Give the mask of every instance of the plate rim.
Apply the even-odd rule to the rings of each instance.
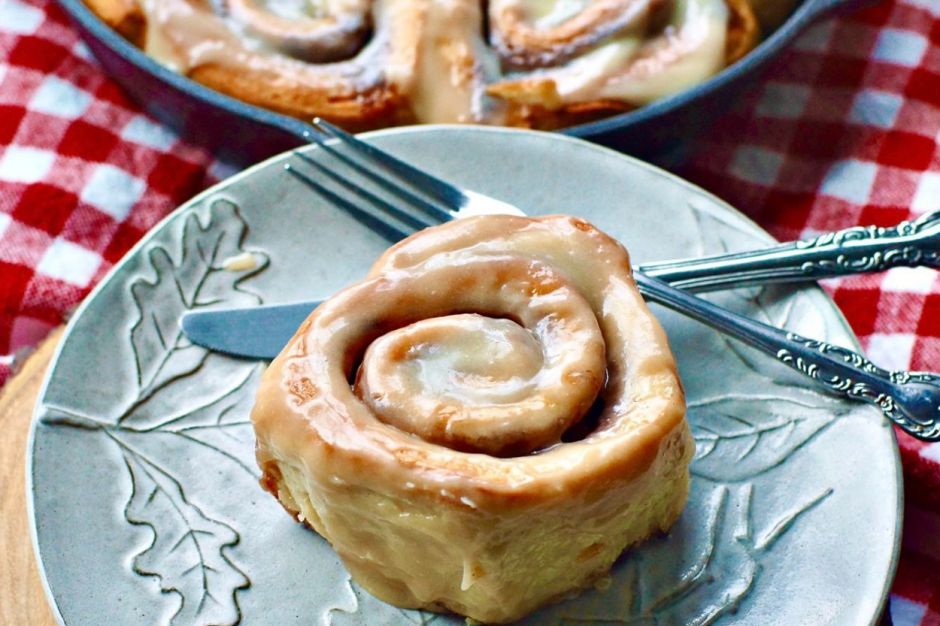
[[[58,624],[67,626],[49,584],[38,541],[33,475],[35,467],[34,450],[37,427],[46,393],[61,353],[75,326],[90,304],[106,286],[166,225],[192,206],[261,169],[294,153],[296,148],[272,156],[214,184],[180,204],[150,228],[108,272],[86,296],[71,315],[47,367],[32,413],[25,454],[25,474],[26,500],[30,539],[41,583],[48,603]],[[441,132],[478,133],[497,135],[523,135],[534,139],[571,145],[604,154],[606,158],[623,159],[631,165],[677,185],[700,197],[705,197],[771,243],[780,243],[770,233],[734,206],[713,193],[675,174],[633,156],[566,134],[502,127],[471,126],[455,124],[426,124],[374,130],[357,136],[365,139],[394,135],[411,135],[434,134]],[[889,608],[889,597],[900,559],[904,516],[904,480],[896,431],[890,426],[890,450],[895,469],[896,501],[896,518],[891,556],[876,613],[868,623],[875,626]],[[818,292],[831,306],[834,319],[849,338],[852,348],[861,353],[862,348],[853,330],[832,297],[816,283],[807,283],[801,289]],[[300,149],[316,149],[316,143]]]

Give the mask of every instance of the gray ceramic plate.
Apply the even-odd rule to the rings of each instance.
[[[353,582],[325,541],[296,524],[258,485],[248,413],[262,365],[207,353],[181,337],[176,321],[187,308],[268,303],[325,295],[359,278],[386,245],[383,239],[336,211],[284,173],[279,156],[198,196],[154,229],[93,293],[74,317],[52,367],[36,415],[29,465],[35,538],[51,598],[66,624],[198,623],[203,624],[334,624],[463,623],[455,617],[399,610],[374,599]],[[681,317],[656,309],[670,336],[688,395],[689,418],[698,443],[691,499],[672,532],[622,556],[609,585],[531,616],[531,623],[634,623],[863,624],[878,618],[898,555],[901,494],[898,457],[892,431],[873,409],[824,396],[768,359]],[[509,200],[532,214],[563,212],[583,216],[624,241],[638,262],[752,247],[771,241],[766,234],[727,205],[672,176],[603,148],[556,135],[449,127],[384,131],[371,136],[378,144],[460,184]],[[712,296],[722,303],[807,335],[847,346],[857,345],[838,312],[820,289],[770,288]],[[225,259],[252,254],[254,268],[232,271]]]

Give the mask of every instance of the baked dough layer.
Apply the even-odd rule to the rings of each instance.
[[[312,313],[264,375],[252,414],[263,483],[298,520],[306,522],[331,543],[357,582],[376,596],[397,606],[452,611],[489,623],[507,623],[589,584],[606,573],[623,549],[671,526],[685,505],[694,445],[686,422],[684,397],[665,335],[637,291],[625,249],[585,221],[562,216],[539,218],[487,216],[460,220],[422,231],[391,248],[375,265],[366,280],[337,294]],[[592,342],[593,332],[578,320],[581,313],[578,297],[593,311],[606,363],[606,382],[600,392],[577,374],[556,393],[570,392],[577,404],[586,392],[595,406],[580,438],[571,432],[527,434],[526,427],[540,412],[515,420],[529,447],[524,455],[508,456],[505,445],[496,445],[491,453],[461,450],[468,443],[427,440],[424,427],[463,417],[459,411],[410,416],[418,425],[391,420],[355,391],[356,370],[371,343],[425,319],[434,327],[418,347],[432,341],[441,319],[459,336],[413,352],[417,371],[439,364],[439,352],[477,344],[458,337],[490,319],[498,336],[515,336],[537,326],[543,354],[552,354],[555,341]],[[517,388],[506,399],[506,376],[501,372],[495,378],[418,376],[419,393],[439,392],[450,404],[463,400],[474,407],[518,404]],[[485,348],[474,363],[444,359],[446,373],[476,372],[490,362],[501,369],[504,357],[521,373],[518,388],[537,407],[541,391],[527,382],[544,365],[538,351],[521,349],[503,354]],[[506,331],[506,317],[489,317],[510,311],[520,331]],[[590,372],[590,358],[566,373]],[[517,364],[531,352],[534,366]],[[463,320],[479,312],[483,320]],[[515,279],[520,270],[529,280]]]
[[[265,0],[84,0],[107,23],[160,62],[212,88],[258,106],[304,119],[318,116],[355,130],[410,123],[486,123],[541,128],[561,127],[634,108],[706,79],[757,45],[759,28],[749,0],[491,0],[283,0],[276,2]],[[791,0],[762,0],[764,7]]]

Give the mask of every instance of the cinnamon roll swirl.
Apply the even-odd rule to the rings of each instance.
[[[377,262],[365,280],[335,295],[315,310],[264,374],[252,414],[263,484],[295,518],[310,525],[331,543],[357,582],[379,598],[402,607],[453,611],[488,624],[512,621],[605,575],[623,549],[671,526],[685,505],[694,446],[685,418],[684,397],[666,337],[636,289],[624,247],[584,221],[564,216],[537,218],[486,216],[456,221],[420,232],[393,247]]]
[[[760,29],[748,2],[759,1],[763,7],[792,0],[490,0],[486,6],[479,0],[84,0],[102,19],[158,60],[208,86],[258,106],[305,119],[318,116],[355,130],[415,122],[469,122],[552,128],[639,106],[704,80],[754,47]]]

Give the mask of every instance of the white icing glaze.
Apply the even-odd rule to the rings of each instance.
[[[256,268],[258,264],[257,260],[251,252],[244,252],[244,253],[226,258],[222,263],[222,267],[227,271],[236,272],[251,270]]]
[[[499,4],[504,7],[518,7],[526,17],[526,21],[530,23],[540,30],[553,28],[574,17],[590,5],[590,0],[500,0]]]
[[[477,43],[481,36],[480,26],[482,18],[479,3],[465,0],[413,0],[422,7],[422,19],[417,42],[416,76],[410,93],[415,116],[423,122],[436,123],[482,121],[476,98],[483,88],[477,58],[479,47]]]
[[[700,82],[720,70],[724,65],[728,15],[728,9],[722,0],[677,0],[670,26],[661,37],[645,44],[625,71],[611,72],[606,82],[599,86],[595,93],[587,96],[621,100],[638,104],[645,104]]]
[[[723,0],[675,0],[668,24],[662,32],[651,38],[643,33],[642,26],[646,23],[632,23],[632,27],[561,66],[520,75],[512,81],[535,93],[548,87],[555,96],[553,106],[600,100],[611,100],[643,105],[702,81],[721,69],[724,65],[728,10]]]
[[[417,300],[436,298],[449,293],[447,280],[474,281],[459,297],[446,296],[473,309],[510,315],[519,321],[473,314],[452,315],[421,320],[382,336],[370,345],[359,371],[356,392],[381,420],[428,440],[455,447],[501,454],[508,450],[520,454],[557,442],[565,429],[584,415],[603,385],[605,366],[604,342],[589,304],[553,270],[527,268],[525,277],[509,271],[496,257],[482,263],[466,258],[458,269],[448,267],[432,268],[414,279],[422,286],[395,285],[396,290],[404,288]],[[501,276],[500,284],[492,285],[484,274]],[[485,291],[484,286],[497,289],[495,295]]]

